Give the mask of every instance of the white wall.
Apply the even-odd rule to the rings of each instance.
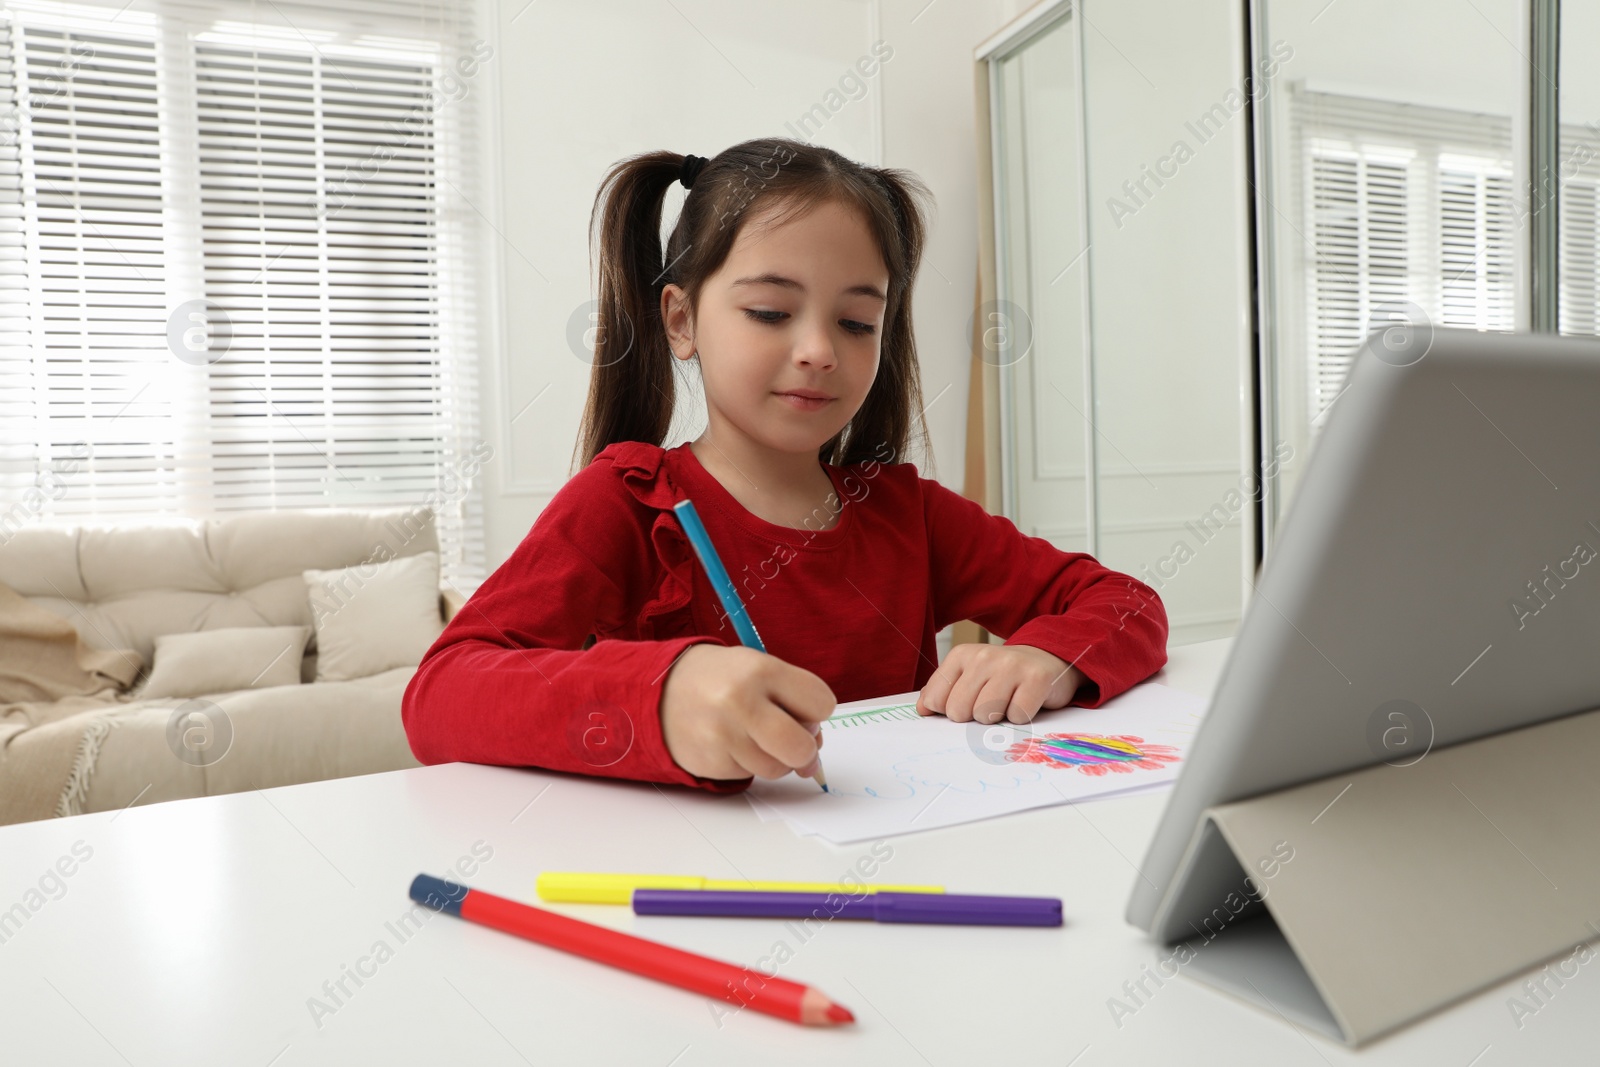
[[[589,370],[568,346],[569,320],[592,296],[587,227],[594,195],[607,166],[626,155],[660,148],[709,156],[742,139],[793,133],[785,126],[817,103],[880,37],[894,50],[859,100],[847,101],[813,139],[863,162],[911,169],[929,184],[936,198],[929,243],[913,305],[926,396],[935,460],[931,473],[958,490],[963,476],[968,337],[977,262],[971,49],[1026,5],[1000,0],[825,0],[753,4],[730,0],[679,0],[666,5],[635,0],[524,4],[527,0],[499,0],[494,22],[499,201],[482,205],[495,230],[504,283],[501,338],[485,350],[483,434],[497,452],[485,469],[487,548],[491,569],[506,557],[568,476]],[[698,432],[700,423],[692,411],[679,426],[681,439]],[[670,193],[664,219],[674,219],[682,193]]]
[[[1520,19],[1521,0],[1475,0],[1469,7],[1454,0],[1335,0],[1268,0],[1264,25],[1270,39],[1290,43],[1295,53],[1283,70],[1286,77],[1308,79],[1312,89],[1511,116],[1517,106],[1521,51],[1528,50]]]
[[[1588,123],[1600,121],[1600,66],[1593,62],[1595,47],[1600,44],[1600,0],[1563,0],[1561,7],[1561,28],[1560,92],[1561,120],[1565,123]]]

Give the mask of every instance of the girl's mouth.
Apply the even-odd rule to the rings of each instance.
[[[794,393],[774,393],[783,401],[798,410],[812,412],[820,410],[837,398],[812,396]]]

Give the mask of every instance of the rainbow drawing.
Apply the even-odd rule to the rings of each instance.
[[[1134,735],[1107,735],[1072,733],[1053,733],[1013,743],[1006,752],[1008,762],[1043,764],[1057,768],[1074,769],[1084,774],[1098,776],[1110,773],[1131,773],[1134,769],[1154,770],[1181,760],[1176,748],[1167,745],[1151,744]]]

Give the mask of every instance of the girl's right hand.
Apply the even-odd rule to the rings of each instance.
[[[819,723],[830,716],[838,703],[828,684],[816,674],[749,647],[700,643],[688,647],[668,671],[661,700],[660,717],[664,741],[674,761],[689,774],[712,779],[738,779],[753,775],[776,780],[794,770],[808,777],[814,775],[821,739]]]

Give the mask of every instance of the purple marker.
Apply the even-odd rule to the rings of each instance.
[[[1059,898],[1037,897],[881,892],[854,897],[840,893],[651,889],[635,889],[632,894],[633,911],[641,915],[846,918],[881,922],[1027,926],[1062,926],[1062,903]]]

